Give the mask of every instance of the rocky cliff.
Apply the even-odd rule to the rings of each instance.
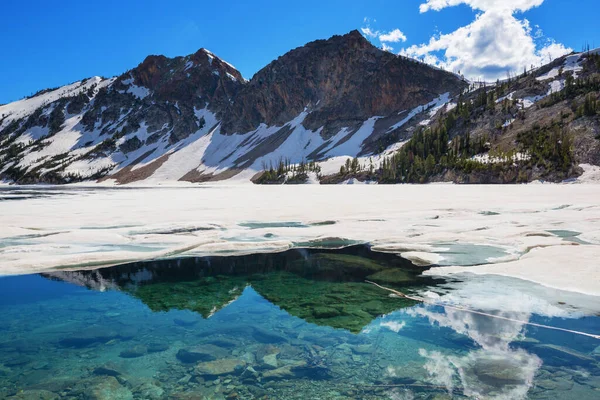
[[[242,89],[230,108],[224,121],[222,130],[227,133],[251,131],[263,123],[270,125],[283,125],[305,110],[311,111],[302,124],[308,129],[315,130],[324,127],[322,134],[329,138],[343,127],[354,126],[374,116],[386,116],[427,103],[442,93],[459,91],[464,85],[456,76],[375,48],[356,30],[342,36],[335,36],[328,40],[319,40],[293,50],[274,61],[257,73]]]

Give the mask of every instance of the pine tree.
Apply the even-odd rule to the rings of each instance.
[[[592,96],[591,94],[587,96],[586,97],[584,102],[583,111],[583,115],[588,116],[592,116],[596,115],[597,110],[596,101]]]

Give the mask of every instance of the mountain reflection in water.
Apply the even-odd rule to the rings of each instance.
[[[423,269],[414,267],[409,261],[395,255],[371,252],[366,246],[353,246],[339,250],[296,249],[280,253],[255,254],[240,256],[208,257],[133,263],[111,268],[86,271],[49,273],[42,276],[82,285],[95,290],[117,289],[137,297],[153,311],[168,311],[172,309],[193,311],[207,318],[239,297],[245,287],[250,286],[267,300],[290,314],[311,323],[349,330],[357,334],[375,318],[401,308],[413,306],[415,301],[391,297],[381,290],[364,282],[368,280],[396,287],[404,288],[436,283],[434,279],[419,276]]]

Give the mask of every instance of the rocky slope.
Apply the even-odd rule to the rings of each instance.
[[[374,48],[357,30],[346,35],[313,42],[291,51],[260,70],[242,90],[232,105],[230,112],[223,124],[223,132],[241,132],[256,129],[261,122],[270,125],[282,125],[306,110],[310,112],[302,123],[306,128],[315,131],[322,127],[324,136],[330,137],[344,127],[354,127],[374,116],[386,116],[427,103],[441,94],[447,92],[455,92],[462,86],[455,76]]]
[[[569,181],[578,178],[584,170],[593,171],[600,161],[600,49],[564,56],[541,68],[491,84],[472,83],[468,89],[438,109],[433,109],[428,118],[417,116],[402,128],[374,140],[372,149],[385,148],[406,137],[406,131],[412,129],[411,139],[393,152],[384,152],[382,156],[360,157],[344,165],[341,171],[330,168],[320,183],[339,183],[350,179],[377,181],[381,183],[422,183],[438,181],[451,181],[459,183],[518,183],[538,180],[556,182]]]
[[[458,94],[467,85],[458,76],[378,50],[354,30],[348,34],[310,43],[283,55],[257,73],[250,81],[246,81],[234,67],[204,49],[185,57],[149,56],[137,67],[116,78],[107,79],[95,77],[56,89],[42,91],[32,97],[0,107],[0,173],[3,180],[20,183],[63,183],[87,180],[113,180],[118,183],[175,181],[179,180],[196,182],[234,178],[247,181],[267,165],[286,159],[295,164],[304,160],[323,161],[335,156],[354,156],[369,152],[368,142],[393,130],[407,109]]]

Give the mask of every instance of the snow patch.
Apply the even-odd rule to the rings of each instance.
[[[437,98],[426,104],[417,107],[410,111],[408,115],[405,118],[388,129],[388,132],[399,128],[404,125],[417,115],[431,108],[431,111],[429,112],[429,116],[432,117],[436,114],[439,109],[449,102],[450,98],[450,93],[448,92],[441,95]]]
[[[139,99],[143,99],[148,96],[149,96],[151,92],[148,88],[142,86],[132,85],[127,89],[126,93],[128,93],[132,94]]]

